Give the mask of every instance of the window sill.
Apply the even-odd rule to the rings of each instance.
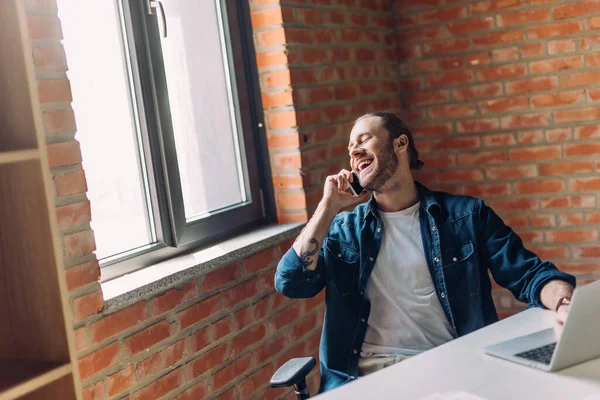
[[[270,247],[284,240],[296,237],[305,223],[291,223],[264,227],[225,241],[205,249],[189,254],[171,259],[111,280],[101,283],[105,304],[105,310],[117,309],[136,302],[141,299],[151,297],[175,285],[182,283],[232,262],[241,259]]]

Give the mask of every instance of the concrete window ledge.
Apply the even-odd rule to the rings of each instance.
[[[243,259],[253,254],[273,246],[282,241],[296,237],[305,223],[291,223],[289,224],[273,225],[261,228],[225,241],[211,247],[189,254],[171,259],[111,280],[101,284],[105,303],[104,311],[119,309],[145,298],[150,298],[171,287],[195,278],[208,272],[235,261]]]

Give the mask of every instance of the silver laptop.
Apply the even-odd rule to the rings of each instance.
[[[600,280],[577,288],[572,297],[569,314],[562,335],[558,341],[553,328],[548,329],[490,346],[484,349],[487,354],[546,371],[555,371],[581,363],[595,358],[600,357],[600,342],[599,338],[600,326]]]

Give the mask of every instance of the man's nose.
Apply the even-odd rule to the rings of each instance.
[[[356,158],[358,157],[364,153],[364,151],[361,147],[355,146],[350,150],[350,154],[351,158]]]

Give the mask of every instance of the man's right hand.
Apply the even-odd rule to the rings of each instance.
[[[327,205],[333,208],[337,211],[341,210],[354,204],[360,203],[367,199],[371,192],[364,190],[360,195],[356,196],[348,192],[353,176],[350,171],[343,169],[336,175],[328,176],[325,181],[323,200]]]

